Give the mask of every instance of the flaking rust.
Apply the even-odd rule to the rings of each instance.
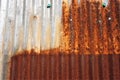
[[[62,46],[63,50],[68,51],[70,50],[70,32],[69,19],[70,14],[69,13],[69,6],[67,2],[65,1],[63,1],[62,6],[62,12],[63,10],[62,17],[63,27],[63,31],[62,40],[63,38],[62,42]]]
[[[36,51],[34,49],[30,50],[25,50],[21,52],[15,53],[17,54],[11,57],[10,71],[10,75],[9,80],[38,80],[42,79],[49,80],[112,80],[114,77],[114,80],[119,80],[120,78],[120,62],[119,64],[120,56],[120,24],[119,9],[120,1],[118,0],[115,1],[111,0],[107,6],[103,8],[102,5],[101,1],[96,0],[98,1],[91,0],[91,1],[86,0],[82,0],[79,4],[77,0],[72,0],[71,6],[70,4],[69,6],[66,0],[62,3],[62,30],[63,34],[62,34],[61,38],[55,37],[59,39],[61,39],[61,45],[59,42],[55,42],[56,45],[60,44],[60,47],[52,49]],[[49,43],[48,47],[51,45]],[[50,33],[49,30],[48,33]]]
[[[71,9],[71,15],[72,17],[71,16],[72,20],[73,25],[72,23],[73,30],[73,34],[74,38],[73,36],[74,41],[73,39],[74,44],[73,47],[74,45],[73,50],[74,48],[75,53],[78,53],[79,49],[79,33],[80,35],[79,29],[80,25],[79,24],[80,20],[79,19],[79,14],[80,16],[79,9],[78,0],[73,0],[75,1],[72,0]]]
[[[109,54],[113,53],[118,54],[120,53],[120,39],[119,41],[120,34],[119,36],[120,32],[119,25],[120,25],[119,20],[119,16],[117,11],[119,11],[118,5],[119,1],[118,0],[114,2],[111,0],[105,8],[102,7],[102,3],[99,1],[90,1],[84,0],[86,1],[82,1],[79,3],[76,1],[78,0],[72,0],[71,6],[67,6],[67,3],[63,2],[63,39],[63,44],[65,51],[69,50],[73,52],[81,54],[81,53],[88,54]],[[69,9],[67,8],[69,7]]]

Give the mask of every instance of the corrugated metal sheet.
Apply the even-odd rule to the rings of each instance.
[[[2,60],[2,68],[0,68],[2,73],[1,80],[5,80],[10,78],[10,80],[14,80],[16,78],[21,80],[25,78],[29,80],[30,78],[33,80],[37,77],[44,79],[72,80],[80,80],[78,79],[87,80],[119,80],[120,70],[120,56],[119,58],[120,50],[120,0],[109,0],[108,5],[103,9],[101,0],[81,0],[79,4],[77,0],[64,0],[64,2],[61,0],[2,0],[0,9],[1,11],[1,21],[0,25],[3,26],[3,41],[1,47],[1,55],[3,55]],[[33,58],[26,60],[31,64],[24,64],[25,60],[21,58],[27,59],[26,56],[36,57],[33,60]],[[42,65],[40,77],[39,75],[39,70],[36,74],[34,71],[36,71],[35,67],[41,67]],[[10,66],[8,66],[9,55],[13,55],[15,53],[19,54],[14,56],[10,60]],[[24,49],[29,51],[28,52],[22,52],[22,55],[16,52]],[[38,59],[43,59],[38,61],[42,62],[38,65],[33,63]],[[52,3],[52,8],[47,8],[48,3]],[[36,52],[30,52],[31,48],[35,49]],[[51,56],[53,53],[58,59],[54,58]],[[23,72],[20,72],[22,68],[17,65],[24,67]],[[10,72],[10,76],[6,74]],[[59,68],[54,70],[53,68]],[[55,74],[57,77],[54,78]],[[30,72],[31,73],[27,73],[27,71]],[[32,54],[36,53],[38,54]],[[61,56],[62,53],[62,58]]]
[[[91,55],[93,54],[88,55],[84,55],[72,53],[68,54],[59,52],[55,53],[51,51],[50,54],[46,54],[44,53],[40,54],[36,54],[33,50],[31,53],[33,55],[28,54],[28,52],[24,52],[24,54],[22,54],[15,56],[12,57],[11,60],[10,75],[9,80],[120,80],[120,55],[116,54],[112,54],[106,55],[102,54],[98,55]]]
[[[63,37],[63,42],[62,40],[64,46],[63,47],[62,46],[63,50],[72,51],[81,54],[111,54],[115,53],[116,54],[120,54],[120,17],[120,2],[119,0],[113,1],[114,0],[109,0],[109,4],[104,8],[103,6],[102,8],[102,2],[97,2],[94,0],[92,0],[93,2],[85,0],[82,0],[80,4],[78,4],[77,0],[73,0],[72,3],[72,5],[70,7],[66,4],[68,3],[62,3],[64,4],[63,9]]]
[[[3,28],[3,37],[2,48],[2,52],[5,54],[10,54],[19,49],[29,49],[33,48],[42,49],[47,49],[60,46],[59,45],[59,37],[60,33],[59,33],[61,25],[61,5],[62,1],[60,0],[45,0],[47,1],[41,0],[2,0],[1,3],[1,22],[0,26],[4,27]],[[52,4],[52,6],[51,8],[47,8],[48,3],[49,4]]]
[[[37,50],[41,50],[48,49],[56,47],[59,47],[60,35],[61,24],[62,4],[62,0],[0,0],[0,39],[0,78],[1,78],[0,80],[5,80],[6,71],[7,67],[6,63],[8,62],[9,56],[13,55],[16,51],[25,49],[29,49],[33,48]],[[47,8],[48,3],[49,4],[53,4],[51,8]],[[1,32],[2,30],[2,34]],[[2,77],[1,75],[2,73]],[[4,68],[1,68],[2,67]]]

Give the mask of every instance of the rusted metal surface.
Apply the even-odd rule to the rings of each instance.
[[[120,54],[112,54],[96,55],[92,54],[86,55],[72,53],[68,54],[59,52],[57,52],[51,50],[48,55],[47,53],[49,53],[45,51],[40,54],[38,54],[32,50],[30,52],[26,51],[24,51],[18,55],[11,57],[10,75],[10,76],[9,80],[119,80],[120,78]],[[93,58],[94,56],[94,60]]]
[[[6,5],[0,5],[1,15],[2,13],[0,25],[4,26],[3,33],[3,42],[1,46],[0,52],[6,55],[2,55],[2,68],[2,80],[37,80],[41,79],[46,80],[120,80],[120,70],[120,0],[109,0],[108,5],[103,8],[102,5],[102,0],[80,0],[80,2],[77,0],[63,0],[46,0],[48,1],[42,0],[4,0]],[[53,7],[47,10],[46,6],[48,2],[53,3]],[[8,60],[10,57],[10,65],[8,65]],[[36,51],[29,51],[33,48]],[[27,51],[18,52],[25,49]],[[1,0],[0,3],[5,3]],[[14,55],[11,57],[9,56]],[[62,21],[61,19],[62,16]]]
[[[113,1],[114,0],[109,0],[108,4],[105,8],[100,4],[103,4],[99,1],[95,1],[93,0],[93,2],[85,0],[81,0],[81,1],[79,4],[77,0],[72,0],[72,2],[70,6],[66,5],[68,4],[67,2],[63,2],[63,38],[63,42],[66,44],[63,44],[65,48],[64,48],[66,52],[66,50],[70,50],[76,53],[83,54],[120,54],[120,23],[119,18],[120,20],[120,15],[119,8],[120,10],[119,4],[120,6],[120,2],[119,0]]]
[[[28,50],[32,48],[33,48],[37,51],[59,47],[61,32],[62,24],[61,24],[62,4],[62,0],[0,0],[0,80],[6,80],[7,73],[8,73],[7,69],[10,57],[16,53],[20,50]],[[53,4],[51,8],[47,8],[48,3],[49,4]]]
[[[62,42],[59,48],[47,50],[44,51],[40,50],[40,52],[36,52],[33,50],[29,51],[25,51],[18,53],[15,55],[11,57],[9,80],[60,80],[119,80],[120,78],[120,11],[119,13],[120,6],[119,8],[120,3],[119,0],[114,1],[110,0],[108,6],[104,8],[102,6],[100,1],[96,1],[90,2],[92,1],[83,0],[79,4],[77,0],[72,0],[71,6],[67,1],[62,2],[62,11],[62,19],[63,29]]]

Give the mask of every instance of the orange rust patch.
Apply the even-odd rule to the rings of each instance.
[[[68,4],[64,2],[63,5],[63,34],[62,38],[63,37],[62,41],[63,43],[61,46],[62,50],[69,53],[70,52],[74,52],[77,54],[113,54],[120,54],[120,38],[119,40],[120,34],[120,19],[119,15],[117,11],[119,11],[119,6],[120,2],[117,0],[116,1],[110,0],[110,2],[106,8],[103,8],[100,1],[95,1],[91,2],[86,0],[85,1],[81,1],[80,5],[77,0],[72,0],[72,3],[69,7]]]

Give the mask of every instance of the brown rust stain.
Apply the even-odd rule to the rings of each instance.
[[[34,49],[32,49],[28,51],[26,50],[19,52],[15,55],[11,57],[10,71],[10,75],[9,80],[42,80],[40,79],[47,80],[119,80],[120,78],[120,19],[118,11],[120,10],[119,5],[120,5],[120,1],[119,0],[113,1],[115,0],[110,0],[110,2],[107,7],[103,8],[101,4],[101,2],[92,0],[90,1],[86,0],[82,0],[79,4],[77,0],[72,0],[72,4],[69,6],[67,2],[65,0],[62,4],[62,17],[63,31],[61,43],[60,47],[58,48],[47,50],[41,50],[36,52]],[[110,20],[108,19],[111,18]]]
[[[120,67],[120,54],[105,54],[101,56],[102,55],[95,55],[91,54],[87,55],[77,54],[73,53],[69,54],[53,51],[52,53],[52,51],[48,54],[43,54],[46,52],[39,54],[37,53],[33,50],[29,51],[23,51],[21,54],[12,56],[11,59],[10,73],[10,77],[9,80],[39,80],[43,79],[48,80],[118,80],[120,79],[119,74],[120,76],[119,69],[120,71],[119,65]],[[94,57],[94,64],[92,63],[91,58]],[[84,55],[84,60],[82,59],[83,57]],[[104,59],[103,57],[104,55]],[[94,71],[93,69],[94,67]],[[59,54],[56,54],[57,53]]]

